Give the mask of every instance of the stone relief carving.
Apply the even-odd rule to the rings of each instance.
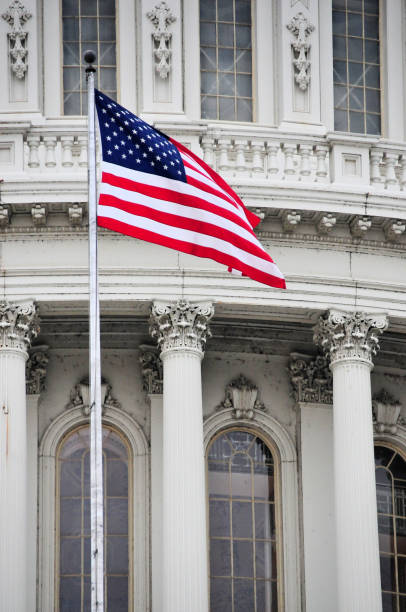
[[[333,404],[332,374],[330,370],[328,357],[321,355],[314,357],[297,353],[291,353],[288,368],[294,397],[297,402],[308,402],[328,404]]]
[[[29,356],[26,365],[26,392],[28,396],[34,394],[36,395],[40,394],[45,388],[45,382],[47,371],[47,367],[49,360],[48,349],[49,347],[45,345],[39,345],[31,348],[29,351]]]
[[[315,328],[314,341],[325,353],[331,357],[331,363],[346,359],[361,359],[371,362],[372,356],[376,354],[379,348],[379,336],[387,329],[388,323],[386,315],[378,315],[359,312],[346,312],[331,310],[321,316]]]
[[[214,308],[211,302],[192,304],[182,299],[175,303],[154,302],[151,310],[150,329],[151,336],[156,339],[161,351],[172,350],[191,349],[199,352],[203,351],[207,340],[211,335],[208,324],[214,313]]]
[[[294,55],[293,60],[293,64],[296,70],[295,80],[301,90],[306,91],[310,81],[310,71],[311,63],[309,57],[309,53],[311,45],[308,39],[314,29],[314,25],[310,23],[306,16],[300,11],[287,25],[288,30],[295,36],[296,40],[292,44]]]
[[[36,312],[36,307],[33,302],[11,303],[4,301],[0,301],[0,348],[12,348],[27,352],[32,340],[39,334],[39,327],[38,318]]]
[[[258,398],[258,388],[249,380],[241,374],[239,377],[230,382],[225,391],[225,399],[217,406],[216,410],[228,409],[232,408],[232,414],[235,419],[253,419],[255,414],[254,410],[265,410],[265,406]]]
[[[75,407],[81,409],[85,417],[89,416],[90,412],[90,390],[88,378],[85,378],[73,388],[70,394],[70,402],[67,404],[66,409],[74,408]],[[101,388],[102,408],[102,414],[104,415],[109,407],[112,407],[120,409],[122,405],[112,396],[112,386],[102,378]]]
[[[168,77],[171,67],[171,45],[172,33],[167,29],[176,19],[165,1],[155,6],[153,10],[147,13],[147,16],[151,21],[154,27],[154,31],[152,35],[154,47],[155,65],[156,71],[163,80]]]
[[[146,345],[140,345],[140,353],[139,360],[141,365],[141,369],[143,384],[143,389],[149,394],[163,394],[163,365],[156,348]]]
[[[400,414],[402,406],[400,402],[396,399],[385,389],[381,389],[378,393],[374,395],[372,404],[374,428],[377,433],[385,433],[396,434],[399,425],[405,425],[405,420]]]
[[[10,26],[11,30],[8,34],[9,46],[9,51],[11,59],[11,69],[18,79],[23,79],[28,68],[27,59],[28,52],[27,47],[27,41],[28,33],[25,29],[25,23],[33,16],[24,6],[20,0],[14,0],[2,15],[2,17]]]

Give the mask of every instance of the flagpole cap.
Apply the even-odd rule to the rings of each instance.
[[[96,70],[93,64],[95,62],[96,58],[96,53],[92,50],[86,50],[84,54],[84,62],[89,65],[86,68],[86,73],[92,72],[96,72]]]

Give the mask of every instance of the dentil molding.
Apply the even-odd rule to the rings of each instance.
[[[344,312],[336,310],[331,310],[320,317],[314,332],[314,341],[331,359],[331,364],[340,361],[358,359],[372,363],[372,358],[377,352],[379,348],[379,336],[388,328],[388,320],[385,314],[371,314],[360,312]]]
[[[302,12],[299,12],[286,26],[296,39],[292,44],[294,56],[292,61],[295,69],[296,69],[295,80],[301,90],[306,91],[310,81],[310,71],[311,63],[309,59],[309,53],[311,46],[309,40],[310,34],[314,31],[315,27]]]
[[[235,419],[246,419],[253,420],[256,410],[265,411],[265,406],[258,398],[258,390],[257,386],[241,374],[239,377],[230,382],[226,387],[224,400],[217,406],[216,410],[232,409],[231,415]]]
[[[6,301],[0,301],[0,350],[5,348],[10,349],[16,349],[26,353],[32,341],[39,333],[39,326],[35,303],[31,301],[16,303],[10,303]]]
[[[29,351],[29,356],[26,365],[26,391],[27,395],[39,395],[45,388],[45,382],[47,371],[47,367],[49,360],[48,349],[49,347],[45,345],[38,345],[33,347]]]
[[[176,22],[176,18],[172,13],[166,2],[164,1],[156,5],[153,10],[147,13],[147,17],[151,20],[154,28],[152,35],[154,48],[155,64],[155,70],[162,79],[166,79],[170,73],[171,65],[171,44],[172,34],[168,29],[171,23]]]
[[[163,394],[163,365],[156,347],[145,345],[140,345],[140,350],[139,361],[141,366],[141,370],[143,385],[143,389],[149,394]]]
[[[156,339],[162,352],[173,350],[183,350],[187,349],[203,353],[207,339],[211,336],[208,324],[214,313],[214,308],[211,302],[195,303],[190,303],[183,298],[175,303],[158,302],[154,302],[151,309],[150,328],[150,333],[152,337]]]
[[[70,394],[70,401],[67,405],[65,409],[80,408],[84,416],[89,416],[90,412],[90,388],[88,378],[84,379],[73,388]],[[121,404],[116,400],[112,394],[112,386],[102,379],[101,387],[102,409],[103,416],[109,408],[113,407],[117,409],[121,409]]]
[[[332,374],[329,367],[329,361],[328,357],[321,355],[314,357],[297,353],[291,353],[288,368],[292,389],[296,402],[306,402],[328,404],[333,404]]]
[[[18,79],[23,79],[28,68],[27,57],[28,53],[27,46],[27,41],[28,33],[25,29],[25,23],[33,16],[24,6],[20,0],[14,0],[2,15],[2,17],[9,25],[12,31],[8,32],[9,47],[9,51],[11,59],[11,67],[13,72]]]

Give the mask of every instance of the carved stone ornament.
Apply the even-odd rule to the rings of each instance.
[[[380,392],[374,395],[372,404],[375,430],[378,433],[385,433],[396,434],[399,425],[405,425],[404,418],[399,415],[402,407],[401,403],[392,396],[389,392],[382,388]]]
[[[308,39],[311,33],[315,29],[313,24],[311,24],[305,15],[300,11],[287,25],[288,30],[297,38],[292,44],[294,55],[293,60],[293,64],[296,70],[295,79],[299,87],[302,91],[306,91],[310,81],[310,69],[311,63],[309,59],[309,53],[311,45]]]
[[[37,336],[39,332],[38,318],[36,312],[36,307],[33,302],[11,303],[4,301],[0,301],[0,349],[15,349],[27,352],[33,338]]]
[[[11,60],[11,68],[16,77],[20,79],[24,78],[28,66],[27,63],[27,40],[28,34],[24,27],[26,22],[33,16],[19,0],[14,0],[2,15],[2,17],[10,26],[11,30],[8,34],[9,45],[9,49]]]
[[[141,369],[143,384],[143,389],[149,394],[163,394],[163,365],[156,348],[146,345],[140,345],[140,353],[139,360],[141,365]]]
[[[297,402],[306,402],[328,404],[333,404],[332,374],[329,367],[329,361],[328,357],[321,355],[313,357],[296,353],[291,353],[288,369],[294,396]]]
[[[319,318],[314,334],[314,342],[321,347],[324,352],[331,357],[331,364],[343,360],[360,359],[371,363],[372,356],[376,354],[379,348],[379,336],[387,329],[388,323],[386,315],[378,315],[359,312],[354,313],[331,310]]]
[[[39,395],[45,388],[45,382],[47,371],[47,366],[49,361],[48,350],[49,347],[45,345],[39,345],[31,348],[29,351],[29,356],[26,365],[26,391],[27,395]]]
[[[154,27],[154,31],[152,35],[153,39],[155,60],[156,64],[155,67],[156,71],[163,80],[168,77],[171,67],[171,42],[172,34],[168,29],[169,25],[177,20],[164,0],[155,6],[153,10],[147,13],[147,17],[150,19]]]
[[[192,304],[182,299],[175,303],[154,302],[151,310],[150,329],[151,336],[156,339],[162,352],[170,350],[182,350],[189,349],[202,353],[204,349],[207,338],[211,335],[208,324],[214,313],[214,308],[211,302]]]
[[[76,407],[81,409],[86,418],[90,413],[90,387],[88,377],[74,387],[70,394],[70,401],[66,408],[69,409]],[[102,409],[103,416],[109,407],[112,407],[120,409],[121,405],[112,395],[112,386],[102,379],[101,387]]]
[[[265,406],[258,398],[258,390],[256,386],[244,376],[242,374],[231,382],[230,382],[225,391],[225,398],[221,404],[217,406],[217,410],[229,409],[232,408],[232,414],[235,419],[253,419],[255,414],[254,410],[265,410]]]

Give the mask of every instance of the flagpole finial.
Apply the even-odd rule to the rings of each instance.
[[[96,70],[93,64],[95,62],[96,58],[96,53],[92,50],[86,50],[84,54],[84,60],[88,65],[86,68],[86,73],[92,72],[96,72]]]

